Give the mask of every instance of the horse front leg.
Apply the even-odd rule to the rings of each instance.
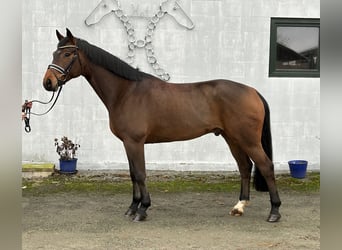
[[[138,210],[139,206],[141,202],[141,197],[140,190],[138,184],[133,177],[133,175],[131,171],[130,172],[131,179],[133,186],[133,199],[131,204],[125,214],[126,216],[131,217],[135,216]],[[129,162],[130,168],[131,169],[132,169],[131,165]]]
[[[150,197],[145,183],[146,175],[144,153],[144,143],[138,143],[130,141],[125,141],[124,144],[129,163],[130,173],[131,178],[133,186],[133,199],[131,204],[129,208],[125,214],[128,216],[134,216],[133,221],[142,221],[146,219],[147,215],[146,211],[151,204]]]

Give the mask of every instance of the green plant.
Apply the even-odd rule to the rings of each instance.
[[[76,154],[76,152],[80,146],[79,144],[74,143],[65,136],[63,136],[59,142],[57,138],[54,139],[56,148],[56,151],[60,157],[61,160],[70,160],[75,158]]]

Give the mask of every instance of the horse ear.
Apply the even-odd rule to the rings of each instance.
[[[59,41],[61,41],[64,37],[64,36],[60,34],[58,30],[56,30],[56,35]]]
[[[67,27],[66,29],[66,33],[68,38],[72,40],[74,37],[71,32]]]
[[[67,36],[72,43],[76,44],[76,40],[69,29],[67,27],[66,30]]]

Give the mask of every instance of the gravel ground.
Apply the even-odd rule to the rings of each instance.
[[[59,193],[39,195],[29,194],[23,196],[22,241],[22,249],[114,249],[283,249],[320,249],[320,193],[280,191],[280,196],[283,203],[280,210],[282,217],[279,223],[270,223],[266,222],[270,207],[268,193],[251,192],[251,204],[245,210],[245,214],[241,217],[233,217],[229,215],[229,211],[236,203],[238,196],[237,192],[180,192],[175,193],[161,192],[151,193],[152,205],[148,212],[148,217],[145,222],[135,223],[123,215],[131,200],[131,193],[120,193],[116,194],[79,192],[75,193]],[[110,174],[103,174],[92,178],[109,178]],[[163,177],[170,178],[170,173],[163,173]],[[157,177],[153,174],[152,179]]]

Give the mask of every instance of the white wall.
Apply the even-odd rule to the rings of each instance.
[[[158,23],[153,42],[158,62],[171,74],[171,82],[187,82],[221,78],[238,81],[254,87],[262,93],[269,103],[271,110],[275,170],[287,169],[287,161],[293,159],[305,159],[309,161],[309,169],[319,169],[320,153],[320,78],[268,78],[270,27],[270,17],[319,17],[320,0],[179,0],[184,10],[190,15],[196,26],[194,30],[187,30],[177,24],[170,16],[166,16]],[[84,78],[77,78],[67,83],[55,108],[49,115],[31,118],[32,133],[26,134],[23,130],[22,139],[23,161],[46,161],[57,162],[58,158],[54,148],[53,139],[65,135],[78,141],[81,145],[79,152],[79,167],[86,169],[127,169],[126,158],[122,143],[109,131],[107,112],[104,106]],[[64,34],[66,26],[77,36],[107,50],[120,58],[125,58],[127,51],[127,37],[122,25],[114,15],[108,16],[99,24],[89,27],[84,24],[84,20],[100,1],[96,0],[23,0],[22,19],[22,73],[23,99],[33,99],[48,100],[51,95],[42,88],[42,80],[47,66],[52,60],[52,53],[58,45],[54,30],[58,29]],[[210,134],[191,141],[146,145],[147,169],[200,170],[237,170],[234,160],[222,138]],[[158,8],[159,0],[133,0],[125,1],[121,0],[123,9],[129,14],[134,11],[152,16]],[[144,49],[137,50],[136,64],[143,71],[152,73],[150,66],[146,62]],[[142,38],[147,24],[145,19],[138,18],[131,19],[137,28],[138,36]],[[47,107],[34,104],[33,112],[45,111]]]

